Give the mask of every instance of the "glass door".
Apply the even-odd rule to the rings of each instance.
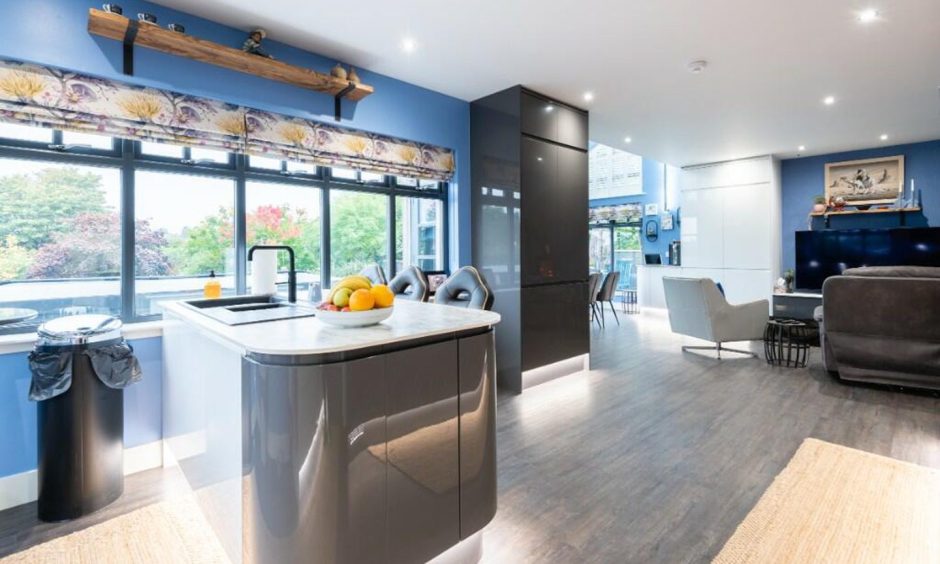
[[[604,273],[610,271],[612,258],[612,251],[611,230],[609,226],[604,226],[600,227],[591,227],[589,239],[589,266],[590,272],[599,272]]]
[[[642,258],[640,236],[640,228],[636,226],[617,226],[612,229],[613,239],[613,254],[614,266],[620,273],[618,289],[636,289],[637,266]]]

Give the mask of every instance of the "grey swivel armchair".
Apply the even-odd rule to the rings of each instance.
[[[465,265],[439,286],[435,294],[435,303],[474,309],[492,310],[494,295],[486,281],[476,268]]]
[[[429,287],[427,276],[420,269],[415,266],[410,266],[395,276],[389,283],[389,288],[396,297],[407,300],[426,302],[429,296]]]
[[[705,278],[680,278],[664,277],[663,281],[668,314],[672,332],[713,342],[716,346],[683,346],[681,350],[715,350],[720,360],[722,350],[757,357],[753,352],[722,347],[725,342],[756,340],[762,339],[769,315],[769,300],[760,300],[740,305],[733,305],[728,303],[713,280]]]
[[[379,284],[386,285],[388,282],[385,272],[381,265],[377,263],[373,263],[366,266],[361,270],[359,274],[369,278],[373,284]]]

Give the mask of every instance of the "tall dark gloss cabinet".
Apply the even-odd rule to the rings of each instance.
[[[495,336],[499,386],[519,392],[523,391],[522,372],[590,352],[587,279],[588,273],[588,113],[518,86],[482,98],[471,103],[471,157],[473,262],[484,274],[495,292],[494,309],[503,317]]]

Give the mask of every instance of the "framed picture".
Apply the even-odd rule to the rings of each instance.
[[[671,212],[667,212],[662,215],[661,220],[661,229],[664,231],[669,231],[673,229],[673,216]]]
[[[658,205],[654,203],[650,203],[645,205],[645,215],[649,216],[652,215],[658,215]]]
[[[904,155],[833,163],[827,163],[825,170],[825,194],[827,201],[840,197],[844,198],[847,205],[862,206],[893,203],[902,192],[904,183]]]

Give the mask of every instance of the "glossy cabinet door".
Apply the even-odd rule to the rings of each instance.
[[[522,245],[521,258],[523,287],[535,285],[586,280],[588,271],[588,228],[586,219],[588,206],[587,171],[587,155],[583,152],[528,138],[523,138],[521,163],[522,175]]]
[[[245,535],[243,549],[245,563],[278,562],[384,562],[386,554],[386,450],[384,358],[377,356],[325,365],[266,365],[247,358],[243,360],[243,487]]]
[[[460,537],[459,507],[458,345],[457,341],[448,341],[384,354],[387,389],[387,477],[388,497],[387,516],[388,562],[393,564],[425,562],[457,543]]]
[[[583,150],[587,150],[588,146],[588,117],[586,113],[566,107],[560,106],[557,111],[556,121],[557,131],[555,140],[560,143]]]
[[[521,133],[550,140],[556,141],[558,130],[557,112],[560,107],[553,103],[525,92],[521,92]]]
[[[523,288],[522,295],[523,329],[522,334],[523,370],[528,370],[590,352],[590,336],[587,281],[577,283],[540,286]]]
[[[463,540],[482,528],[494,517],[497,507],[496,415],[496,363],[493,331],[485,334],[460,339],[459,345],[460,491],[460,536]]]

